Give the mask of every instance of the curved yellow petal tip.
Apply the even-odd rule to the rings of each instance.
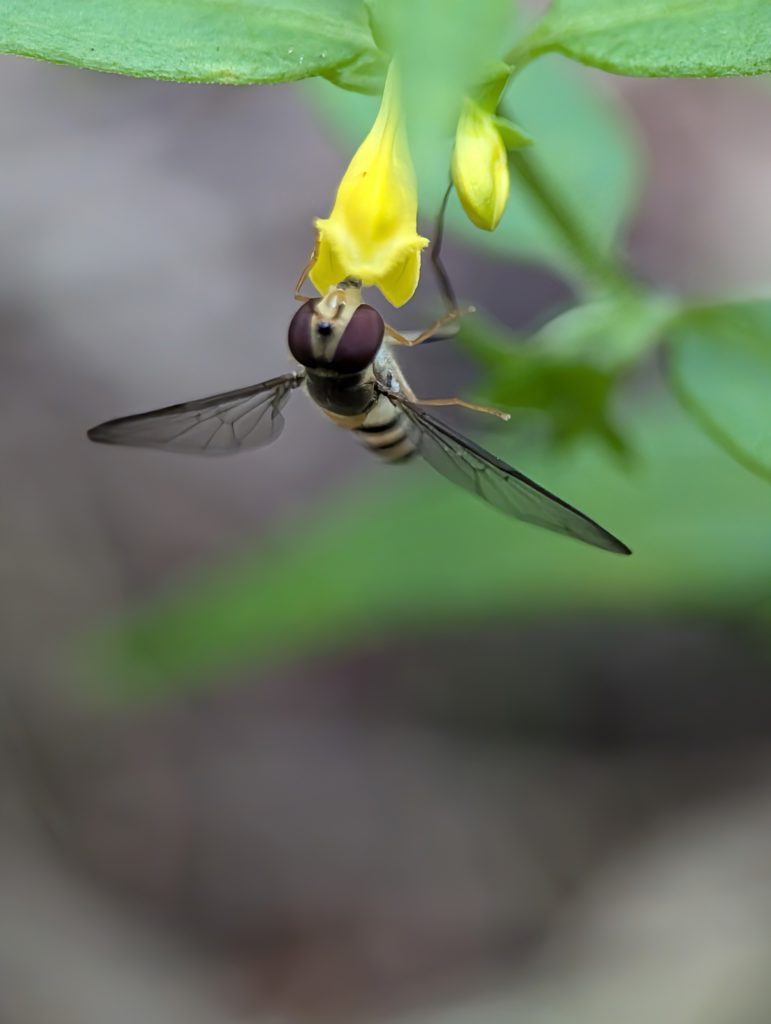
[[[428,239],[415,235],[415,242],[409,250],[404,251],[400,259],[391,270],[381,276],[378,285],[383,295],[393,306],[398,307],[407,302],[415,292],[419,281],[421,262],[420,252],[428,243]]]
[[[310,279],[322,293],[347,276],[359,277],[365,285],[375,285],[393,305],[402,305],[414,294],[420,274],[420,252],[429,242],[417,234],[417,198],[414,174],[402,121],[395,64],[389,70],[379,111],[372,128],[354,156],[339,185],[334,205],[329,217],[315,221],[319,241],[316,261],[310,271]]]
[[[495,230],[507,205],[510,184],[507,151],[494,117],[471,99],[465,97],[458,124],[452,162],[452,178],[459,197],[467,216],[476,226],[489,231]]]
[[[338,257],[331,243],[327,230],[328,220],[316,219],[315,226],[318,234],[317,257],[309,272],[309,276],[313,284],[322,294],[330,288],[344,279],[347,275],[343,264]]]

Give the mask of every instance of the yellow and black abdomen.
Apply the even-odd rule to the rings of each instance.
[[[416,449],[409,435],[409,421],[402,411],[395,406],[385,397],[381,396],[376,404],[360,425],[354,428],[363,444],[385,461],[392,463],[405,461],[415,453]]]
[[[339,426],[355,432],[363,444],[384,460],[393,463],[407,460],[416,450],[409,433],[410,427],[409,419],[387,397],[378,393],[372,371],[368,370],[358,374],[341,375],[333,371],[308,370],[306,380],[306,385],[309,395],[329,418]]]

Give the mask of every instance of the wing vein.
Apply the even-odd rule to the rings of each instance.
[[[616,553],[630,554],[627,546],[586,515],[477,444],[422,410],[418,405],[405,399],[401,394],[382,387],[384,392],[394,404],[403,411],[412,427],[411,438],[418,451],[435,470],[505,513],[522,520]]]
[[[225,454],[268,444],[280,435],[284,422],[281,411],[291,392],[301,384],[304,378],[303,373],[292,373],[245,388],[110,421],[88,431],[90,439],[103,443],[156,448],[189,453]],[[238,425],[244,423],[243,433],[239,435]]]

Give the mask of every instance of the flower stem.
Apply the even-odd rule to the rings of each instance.
[[[575,260],[583,271],[588,283],[615,292],[637,291],[637,285],[620,264],[601,250],[585,230],[559,192],[548,180],[530,153],[520,150],[511,153],[511,165],[526,190],[562,237]]]

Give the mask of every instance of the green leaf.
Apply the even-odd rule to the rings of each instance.
[[[89,665],[91,678],[112,678],[124,693],[158,693],[247,664],[261,668],[304,657],[317,657],[386,635],[450,628],[456,622],[490,621],[490,617],[612,609],[616,613],[751,609],[767,591],[771,570],[771,491],[715,448],[675,408],[655,404],[638,413],[633,434],[642,462],[631,477],[614,472],[589,444],[557,459],[537,460],[496,434],[494,449],[599,520],[633,546],[635,554],[626,560],[513,521],[453,486],[420,463],[397,470],[376,467],[356,495],[338,495],[329,506],[286,525],[260,548],[160,599],[102,637]]]
[[[539,410],[547,414],[552,424],[553,439],[559,444],[574,440],[585,435],[596,435],[618,454],[626,453],[626,445],[609,409],[616,380],[614,375],[585,363],[556,360],[543,353],[525,346],[509,358],[504,372],[497,373],[488,386],[486,393],[492,405]]]
[[[546,16],[510,55],[513,60],[527,60],[542,52],[557,51],[577,61],[623,75],[666,77],[749,75],[771,72],[771,4],[766,0],[555,0]]]
[[[499,116],[495,116],[493,120],[502,138],[505,147],[509,150],[513,150],[532,145],[534,141],[533,137],[526,132],[518,125],[506,118]]]
[[[669,335],[669,365],[675,390],[684,406],[713,438],[750,470],[771,480],[771,300],[708,307],[692,310],[676,321]]]
[[[457,343],[485,369],[482,384],[483,399],[495,405],[540,410],[548,416],[556,442],[571,441],[582,435],[597,435],[617,454],[628,454],[628,448],[611,409],[614,391],[621,377],[657,344],[680,308],[671,298],[630,291],[570,308],[556,316],[525,340],[477,315],[464,319]]]
[[[671,298],[650,293],[622,292],[607,298],[575,306],[560,314],[546,324],[532,337],[532,343],[554,358],[583,361],[597,368],[610,372],[617,372],[633,366],[660,341],[667,328],[679,311],[679,305]]]
[[[558,444],[570,442],[587,435],[598,437],[617,454],[627,454],[627,446],[610,410],[617,372],[594,365],[588,360],[549,351],[538,334],[525,341],[486,322],[479,316],[466,320],[457,339],[459,345],[484,367],[480,387],[482,400],[497,407],[504,407],[512,411],[535,410],[544,414],[550,425],[550,437]]]
[[[286,81],[322,74],[349,88],[372,89],[382,72],[382,59],[373,42],[363,0],[136,0],[2,0],[0,7],[0,51],[104,71],[178,81],[235,84]]]
[[[582,72],[556,56],[528,66],[512,83],[506,104],[512,108],[513,120],[534,137],[534,145],[527,150],[593,246],[603,253],[610,251],[636,204],[639,194],[640,157],[636,137],[612,100],[595,88]],[[501,222],[495,232],[482,232],[471,224],[454,196],[448,207],[448,227],[463,238],[494,253],[549,265],[579,279],[583,274],[564,239],[542,207],[514,176],[509,204]],[[371,127],[378,106],[373,100],[318,85],[311,95],[351,152]],[[448,179],[452,135],[447,136],[444,170],[440,175],[420,163],[416,166],[425,233],[431,236],[431,219],[438,210]]]

